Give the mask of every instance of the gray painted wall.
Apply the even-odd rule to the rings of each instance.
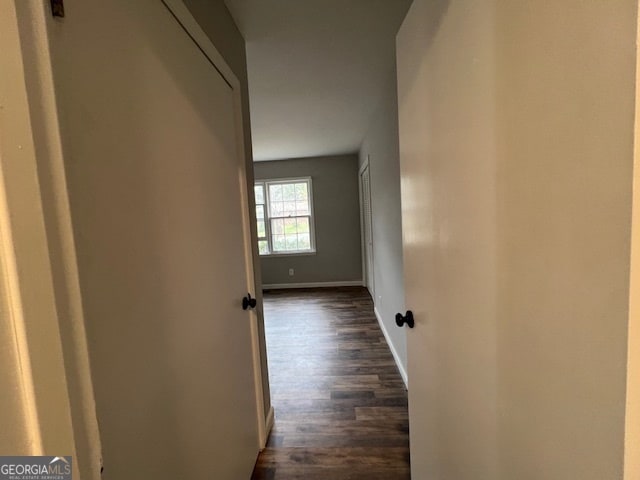
[[[362,281],[359,202],[358,189],[358,157],[354,154],[350,155],[284,160],[254,163],[255,179],[271,179],[310,176],[312,180],[316,244],[316,254],[299,256],[265,256],[261,258],[262,279],[264,285],[279,284],[328,282]],[[289,276],[289,268],[294,268],[295,276]]]
[[[242,102],[244,137],[244,143],[246,158],[246,170],[248,186],[253,187],[253,162],[249,102],[248,83],[245,42],[223,0],[184,0],[185,4],[205,32],[209,37],[241,83],[242,89]],[[266,347],[264,333],[264,321],[262,309],[258,307],[257,311],[261,357],[265,415],[266,416],[271,408]],[[258,286],[261,282],[260,262],[256,248],[254,252],[254,270],[256,282],[255,297],[262,306],[262,291]],[[250,209],[252,232],[252,238],[257,238],[255,216],[255,208]],[[250,205],[254,205],[254,193],[253,188],[248,188]]]
[[[395,324],[395,313],[405,311],[404,295],[401,209],[398,128],[398,114],[395,71],[389,80],[389,85],[366,135],[360,150],[359,161],[361,166],[369,156],[372,214],[375,292],[375,306],[390,340],[390,346],[397,354],[401,369],[406,372],[406,338],[405,329],[398,328]]]

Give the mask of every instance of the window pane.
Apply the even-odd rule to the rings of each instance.
[[[287,234],[293,234],[297,233],[297,225],[296,223],[297,219],[295,218],[286,218],[288,219],[284,219],[284,233]]]
[[[286,246],[285,237],[284,235],[272,235],[272,243],[274,251],[282,251],[286,250]]]
[[[259,250],[262,254],[281,253],[312,250],[311,225],[310,184],[305,180],[282,182],[276,180],[272,183],[255,184],[257,225],[259,240]],[[269,241],[263,240],[269,234]]]
[[[257,223],[257,235],[262,238],[266,237],[266,228],[265,223],[263,220],[259,220]]]
[[[280,217],[284,215],[284,211],[283,202],[274,202],[272,201],[270,205],[271,207],[270,215],[273,217]]]
[[[283,200],[286,201],[296,201],[295,184],[284,184],[282,185],[283,193]]]
[[[298,237],[298,249],[301,250],[307,250],[311,248],[310,239],[310,235],[309,233],[305,233],[303,234],[299,234]]]
[[[302,202],[298,201],[297,203],[296,201],[296,214],[299,215],[308,215],[310,214],[309,209],[308,202]]]
[[[265,203],[264,198],[264,190],[263,185],[256,185],[254,186],[255,198],[256,204],[263,204]]]
[[[297,232],[300,233],[306,233],[310,232],[309,225],[309,219],[307,218],[297,218]]]
[[[296,250],[298,249],[297,240],[297,235],[287,235],[286,238],[286,250]]]
[[[282,185],[278,184],[276,185],[270,185],[269,188],[269,192],[270,200],[273,202],[278,201],[282,201],[283,199]]]
[[[283,205],[283,216],[295,216],[296,214],[296,202],[284,202]]]
[[[301,201],[307,201],[308,197],[307,187],[307,183],[299,183],[295,185],[296,199],[296,200]]]
[[[271,221],[272,234],[284,234],[284,220],[282,219],[275,219]]]

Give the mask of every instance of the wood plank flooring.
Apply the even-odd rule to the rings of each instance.
[[[259,456],[252,478],[256,480],[272,479],[339,480],[345,479],[390,480],[410,479],[407,400],[407,392],[373,312],[373,304],[366,289],[358,287],[323,289],[283,290],[264,292],[265,325],[272,399],[276,419],[267,447]]]

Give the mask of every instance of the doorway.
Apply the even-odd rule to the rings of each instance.
[[[362,244],[363,260],[363,276],[364,284],[373,299],[375,299],[374,260],[372,221],[370,177],[369,158],[368,155],[366,160],[361,167],[359,175],[361,213]]]

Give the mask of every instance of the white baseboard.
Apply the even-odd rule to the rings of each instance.
[[[267,414],[265,421],[265,437],[261,443],[262,445],[260,449],[261,451],[266,448],[266,444],[268,440],[269,435],[274,425],[275,415],[273,406],[271,406]]]
[[[408,378],[407,373],[396,350],[383,321],[377,307],[374,306],[374,312],[387,343],[389,347],[404,383],[406,388],[408,389]]]
[[[262,287],[264,289],[286,289],[309,288],[335,287],[356,286],[362,286],[363,284],[362,280],[355,280],[353,281],[344,281],[322,282],[295,283],[275,284],[263,284]]]
[[[273,406],[271,406],[267,415],[266,420],[266,429],[267,435],[270,433],[273,427],[275,418],[275,414]]]

